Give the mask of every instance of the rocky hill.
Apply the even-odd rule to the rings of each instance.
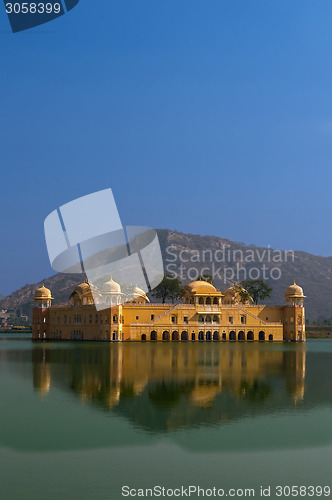
[[[185,283],[193,280],[202,273],[212,274],[215,286],[222,290],[226,289],[230,282],[246,279],[264,279],[274,289],[269,303],[283,304],[285,290],[294,280],[302,286],[307,297],[306,302],[307,317],[313,320],[320,316],[327,317],[332,317],[332,257],[322,257],[299,251],[293,252],[286,252],[268,248],[249,246],[218,237],[187,234],[166,230],[158,230],[158,234],[164,259],[165,272],[174,273]],[[44,280],[45,286],[51,289],[54,299],[54,303],[66,302],[75,285],[85,279],[85,275],[71,274],[58,274]],[[33,292],[43,283],[35,283],[21,288],[8,297],[0,301],[0,309],[21,310],[30,317],[33,303]]]

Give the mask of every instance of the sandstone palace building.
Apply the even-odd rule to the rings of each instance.
[[[305,316],[303,302],[304,296],[302,288],[294,283],[286,289],[285,304],[279,306],[255,305],[250,298],[243,300],[238,285],[233,285],[224,292],[218,291],[212,284],[205,281],[194,281],[186,286],[181,294],[182,303],[172,304],[151,303],[142,289],[135,287],[134,299],[124,303],[124,295],[119,284],[111,279],[103,285],[100,300],[105,301],[105,309],[96,311],[90,285],[87,281],[77,286],[70,296],[70,305],[51,305],[52,297],[51,291],[43,286],[35,291],[35,306],[33,310],[33,340],[104,341],[114,342],[129,341],[259,341],[275,342],[290,341],[305,341]]]

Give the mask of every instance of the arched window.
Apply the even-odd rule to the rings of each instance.
[[[240,331],[238,334],[238,340],[240,341],[244,341],[245,339],[245,335],[244,331]]]
[[[188,332],[186,331],[182,331],[181,336],[181,341],[188,341]]]
[[[265,341],[265,333],[264,331],[260,331],[259,334],[259,341]]]
[[[236,332],[234,331],[230,331],[229,336],[229,340],[231,341],[235,341],[236,339]]]
[[[219,325],[219,319],[217,315],[213,316],[213,321],[214,323],[218,323]]]
[[[162,335],[163,342],[164,341],[169,341],[170,339],[170,335],[168,331],[164,331]]]
[[[248,331],[247,336],[247,340],[249,341],[253,341],[254,339],[254,335],[253,331]]]
[[[172,341],[178,341],[179,339],[179,335],[178,331],[173,331],[172,334]]]
[[[204,305],[204,298],[202,297],[199,298],[199,303],[200,305]]]
[[[146,341],[146,334],[142,334],[141,339],[142,341]]]
[[[199,331],[198,338],[199,341],[204,341],[204,331]]]
[[[273,335],[271,334],[269,334],[269,341],[273,341]]]
[[[212,340],[212,336],[211,331],[207,331],[206,334],[206,341],[210,341]]]
[[[157,339],[157,332],[155,331],[151,331],[150,338],[151,341],[156,341]]]
[[[218,331],[214,331],[213,335],[213,339],[214,341],[218,341],[220,340],[220,336]]]
[[[211,298],[209,297],[207,297],[206,301],[206,305],[211,305]]]

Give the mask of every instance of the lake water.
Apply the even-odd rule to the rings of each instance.
[[[0,498],[5,500],[20,499],[59,499],[81,500],[120,499],[122,486],[127,485],[133,488],[152,488],[156,485],[172,488],[194,485],[207,489],[215,487],[225,489],[254,488],[256,497],[260,496],[260,487],[272,486],[271,498],[276,498],[275,485],[332,485],[332,341],[312,340],[304,344],[178,343],[111,344],[107,343],[34,343],[24,336],[14,337],[2,335],[0,339]]]

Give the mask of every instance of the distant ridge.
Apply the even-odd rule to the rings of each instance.
[[[193,279],[203,268],[205,273],[213,274],[213,265],[219,272],[214,275],[214,285],[221,290],[226,289],[229,285],[222,273],[227,269],[228,276],[231,276],[231,269],[244,268],[248,271],[252,266],[261,269],[264,264],[268,275],[273,268],[276,276],[280,274],[280,279],[275,280],[271,279],[266,280],[273,289],[272,296],[268,303],[283,304],[285,291],[288,286],[295,280],[302,287],[307,298],[305,302],[307,315],[312,321],[320,316],[327,317],[332,317],[332,257],[322,257],[295,250],[293,259],[289,253],[287,260],[278,261],[278,251],[269,248],[250,246],[213,236],[204,236],[181,233],[164,229],[157,230],[163,255],[165,267],[165,272],[180,272],[180,262],[175,261],[175,256],[179,256],[181,251],[184,259],[182,263],[182,274],[185,282],[189,282],[188,271]],[[66,302],[73,288],[80,282],[85,279],[85,275],[69,274],[58,274],[44,280],[45,286],[51,289],[56,304]],[[11,310],[21,309],[24,314],[31,316],[34,290],[43,282],[26,285],[4,299],[0,300],[0,308]],[[223,250],[232,256],[231,260],[221,261]],[[245,258],[255,258],[254,262],[242,262],[241,256]],[[245,277],[243,271],[239,273],[240,280]],[[201,262],[204,251],[205,262]],[[276,261],[271,260],[271,256],[275,257]]]

